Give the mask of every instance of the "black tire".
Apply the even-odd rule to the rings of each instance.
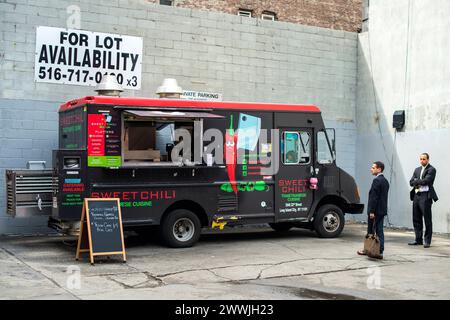
[[[160,230],[162,239],[167,246],[175,248],[184,248],[193,246],[199,239],[201,231],[201,224],[199,219],[196,214],[191,211],[183,209],[178,209],[171,212],[166,216],[164,218],[161,224]]]
[[[331,238],[338,237],[342,231],[345,224],[345,220],[344,215],[342,211],[337,205],[327,204],[320,207],[317,212],[314,219],[314,228],[318,235],[322,238]]]
[[[276,231],[279,232],[286,232],[290,230],[290,229],[294,227],[295,226],[291,223],[269,223],[270,227]]]

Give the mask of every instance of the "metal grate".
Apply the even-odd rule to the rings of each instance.
[[[58,181],[52,177],[52,169],[44,170],[6,170],[7,198],[7,214],[17,217],[39,215],[47,215],[51,214],[52,200],[53,190]]]
[[[238,210],[238,200],[237,195],[233,194],[234,195],[219,195],[218,198],[218,212],[229,212],[227,211],[237,212]]]

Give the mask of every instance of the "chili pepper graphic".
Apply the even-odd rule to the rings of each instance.
[[[225,160],[227,168],[227,171],[233,191],[237,194],[236,177],[236,166],[237,158],[236,160],[237,154],[236,150],[237,144],[237,135],[233,128],[232,129],[233,123],[233,115],[231,115],[230,128],[226,130],[225,137]]]

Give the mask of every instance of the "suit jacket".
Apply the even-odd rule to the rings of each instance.
[[[369,192],[368,207],[368,214],[373,213],[379,217],[387,215],[388,195],[389,187],[389,183],[382,173],[373,180],[371,188]]]
[[[436,202],[438,198],[433,185],[436,175],[436,169],[429,164],[424,171],[422,180],[420,178],[420,174],[423,167],[419,167],[415,169],[412,177],[410,181],[410,186],[414,188],[410,192],[410,200],[413,201],[415,193],[416,186],[428,186],[429,188],[428,195],[428,199],[432,199]]]

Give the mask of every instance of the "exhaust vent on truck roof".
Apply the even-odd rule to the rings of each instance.
[[[116,77],[111,75],[106,75],[104,76],[103,76],[102,80],[98,85],[95,90],[98,94],[98,95],[109,96],[120,96],[120,94],[123,90],[122,86],[118,83]]]
[[[157,91],[156,92],[159,96],[161,98],[171,98],[180,99],[183,92],[182,88],[180,86],[179,87],[176,79],[169,78],[165,78],[167,79],[164,79],[162,85],[158,87]]]

